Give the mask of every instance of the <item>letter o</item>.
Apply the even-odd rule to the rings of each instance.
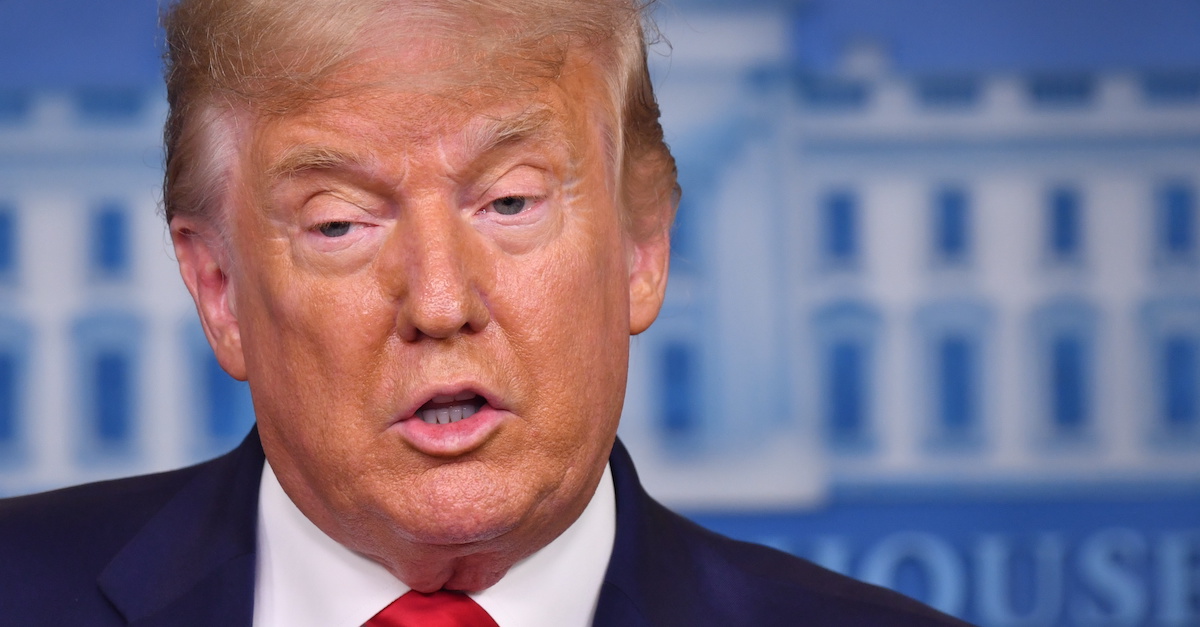
[[[943,612],[959,616],[964,608],[966,593],[964,569],[957,553],[947,542],[931,534],[910,532],[894,534],[886,537],[871,549],[863,558],[861,576],[862,581],[894,589],[897,570],[904,561],[910,560],[921,566],[926,573],[929,584],[929,599],[924,599],[928,604]]]

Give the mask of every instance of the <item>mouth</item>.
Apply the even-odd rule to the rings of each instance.
[[[457,458],[479,449],[501,430],[513,417],[506,403],[489,393],[487,389],[473,384],[467,384],[425,391],[427,401],[390,426],[390,430],[406,442],[408,446],[431,457],[446,458]]]
[[[441,425],[452,424],[471,417],[483,408],[487,403],[486,399],[474,392],[467,390],[451,395],[437,395],[416,410],[413,414],[425,423],[433,425]]]

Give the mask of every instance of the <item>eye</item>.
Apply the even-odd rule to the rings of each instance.
[[[332,221],[317,225],[315,228],[323,235],[330,238],[336,238],[344,236],[351,230],[353,223],[348,221]]]
[[[530,203],[528,198],[521,196],[508,196],[492,201],[491,206],[496,212],[502,215],[515,215],[527,208]]]

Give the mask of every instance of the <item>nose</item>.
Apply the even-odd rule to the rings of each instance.
[[[383,272],[397,303],[397,331],[405,342],[416,342],[424,338],[448,339],[460,334],[479,333],[490,323],[490,314],[485,298],[487,264],[483,248],[475,239],[475,230],[451,210],[435,206],[405,212],[388,242]]]

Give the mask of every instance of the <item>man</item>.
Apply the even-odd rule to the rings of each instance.
[[[654,321],[665,295],[671,222],[679,194],[646,70],[641,9],[629,0],[360,0],[183,0],[167,15],[168,101],[165,209],[181,272],[220,364],[251,386],[258,426],[241,447],[223,458],[181,471],[17,499],[0,505],[0,617],[16,625],[138,625],[950,625],[959,623],[892,593],[853,582],[786,555],[711,535],[660,507],[641,491],[627,455],[614,441],[625,389],[629,339]],[[454,613],[456,623],[405,612]]]

